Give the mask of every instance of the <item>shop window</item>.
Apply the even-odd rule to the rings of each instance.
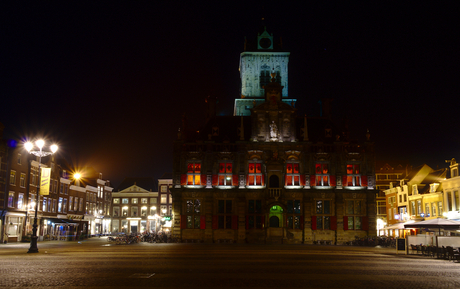
[[[288,163],[286,166],[286,180],[285,185],[288,186],[299,186],[300,184],[300,179],[299,164],[297,163]]]
[[[186,200],[186,227],[190,229],[198,229],[200,228],[201,208],[201,200],[197,199],[193,199],[191,200]]]
[[[248,180],[247,182],[249,186],[259,186],[263,185],[262,165],[261,163],[256,163],[252,162],[248,164]]]
[[[347,167],[347,179],[346,186],[361,186],[361,180],[360,169],[360,165],[358,164],[348,164]]]
[[[330,186],[330,177],[329,173],[328,164],[326,163],[317,163],[315,167],[316,176],[315,185],[318,186]]]
[[[187,185],[200,185],[201,183],[201,163],[188,163],[187,170]]]
[[[231,186],[232,184],[232,163],[230,162],[221,162],[220,164],[219,162],[219,167],[218,178],[219,186]]]

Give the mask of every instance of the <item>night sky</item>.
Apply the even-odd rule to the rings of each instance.
[[[48,1],[22,2],[11,1],[1,9],[1,91],[0,122],[5,125],[4,138],[31,138],[42,136],[61,145],[59,154],[76,167],[91,166],[116,187],[126,177],[160,177],[163,173],[172,171],[172,146],[184,112],[192,125],[199,125],[204,119],[205,97],[211,96],[219,98],[219,114],[232,115],[234,99],[239,97],[239,55],[243,51],[244,37],[256,37],[264,16],[267,29],[277,39],[282,38],[284,50],[291,52],[289,67],[289,97],[298,99],[297,109],[310,116],[318,115],[320,98],[331,98],[334,115],[338,119],[347,117],[357,138],[363,137],[368,128],[375,143],[379,160],[416,166],[425,163],[435,168],[446,166],[444,160],[460,157],[460,135],[458,129],[459,81],[459,6],[457,1],[346,1],[297,1],[304,4],[285,4],[292,1],[215,1],[211,3],[196,1],[164,1]]]

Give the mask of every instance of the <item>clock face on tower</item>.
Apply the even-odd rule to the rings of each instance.
[[[259,41],[260,48],[261,47],[263,48],[266,49],[270,48],[271,44],[271,40],[268,38],[261,38]]]

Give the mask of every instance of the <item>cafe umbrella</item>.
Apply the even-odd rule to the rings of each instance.
[[[405,229],[423,229],[421,228],[430,229],[438,229],[440,236],[441,229],[446,230],[459,230],[460,228],[460,221],[450,220],[451,219],[435,218],[437,219],[432,219],[404,225]],[[438,246],[438,236],[436,236],[436,246]]]

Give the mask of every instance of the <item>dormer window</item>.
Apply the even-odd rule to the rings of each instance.
[[[436,192],[437,188],[439,187],[439,183],[432,183],[434,184],[430,184],[430,193],[432,193]]]

